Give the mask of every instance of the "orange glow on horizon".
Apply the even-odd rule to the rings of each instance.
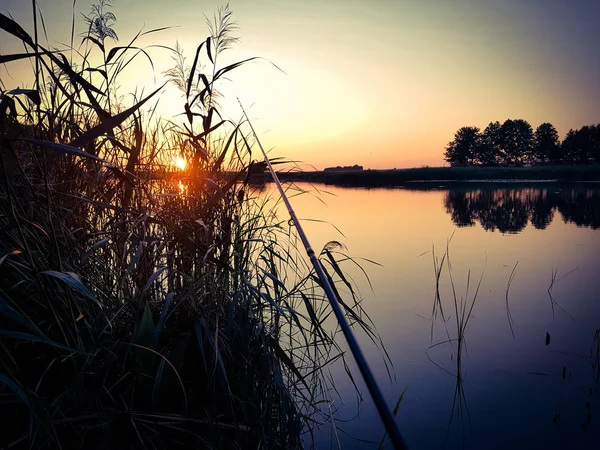
[[[567,2],[549,2],[546,8],[535,8],[527,2],[384,2],[376,8],[357,0],[306,2],[254,0],[234,3],[232,10],[240,41],[219,58],[219,68],[259,56],[216,81],[222,118],[235,120],[241,113],[236,98],[241,99],[264,145],[276,155],[307,165],[307,170],[358,164],[370,170],[444,165],[444,149],[461,126],[476,126],[483,130],[492,121],[523,118],[535,128],[544,121],[554,124],[562,140],[569,129],[597,123],[600,113],[599,90],[597,81],[598,41],[596,2],[579,2],[575,8]],[[124,44],[146,25],[139,12],[149,19],[146,30],[168,27],[160,32],[139,36],[136,46],[147,49],[152,64],[145,58],[138,58],[118,75],[118,93],[129,101],[128,93],[157,88],[166,80],[164,74],[174,66],[169,49],[179,42],[189,63],[194,58],[196,48],[210,33],[203,20],[224,3],[210,0],[199,6],[190,0],[180,0],[174,8],[159,2],[116,2],[111,11],[118,19],[115,29],[124,42],[107,41],[107,51]],[[76,18],[89,12],[88,2],[35,1],[43,14],[52,46],[70,40],[72,16],[76,34],[86,34],[86,22]],[[1,89],[29,88],[35,85],[30,59],[19,59],[0,66]],[[184,98],[174,84],[168,84],[151,102],[157,101],[157,115],[167,120],[184,120]],[[28,2],[7,1],[0,8],[0,12],[11,15],[25,30],[34,27]],[[0,40],[0,55],[21,54],[21,41],[12,35]],[[163,159],[174,170],[187,170],[185,158]],[[92,44],[89,64],[101,64],[101,54]],[[210,60],[203,50],[198,62],[210,72]]]

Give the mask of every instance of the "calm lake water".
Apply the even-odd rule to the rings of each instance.
[[[318,186],[323,203],[313,195],[296,196],[292,200],[300,218],[321,220],[331,224],[304,220],[304,225],[315,249],[334,239],[345,244],[350,255],[375,260],[382,266],[363,263],[373,285],[373,292],[358,271],[353,271],[367,310],[386,346],[394,366],[395,380],[390,383],[380,352],[361,334],[359,338],[391,408],[407,388],[396,419],[410,449],[503,448],[577,449],[600,448],[600,189],[567,189],[548,184],[538,188],[488,187],[425,190],[403,189],[367,189]],[[317,432],[316,448],[335,448],[338,438],[343,448],[378,448],[384,430],[367,390],[360,384],[365,400],[360,406],[358,418],[339,425],[337,437],[329,427]],[[436,284],[432,251],[441,260],[448,247],[457,302],[472,301],[479,278],[483,279],[464,334],[466,346],[461,358],[462,384],[457,385],[457,326],[453,292],[446,262],[441,276],[439,290],[445,321],[438,315],[431,326]],[[332,368],[341,397],[334,406],[340,408],[340,418],[350,420],[357,415],[356,393],[341,367]],[[314,193],[310,185],[299,186]],[[465,296],[470,272],[470,288]]]

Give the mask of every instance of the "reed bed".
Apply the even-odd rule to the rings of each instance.
[[[165,76],[182,90],[184,119],[179,122],[158,117],[155,105],[162,95],[161,88],[128,104],[121,102],[117,87],[120,74],[133,61],[151,56],[136,44],[141,36],[161,32],[157,29],[135,35],[127,45],[119,45],[110,1],[100,0],[86,17],[82,45],[56,51],[39,44],[40,19],[33,0],[34,37],[8,16],[0,15],[2,34],[23,43],[24,53],[0,56],[2,64],[29,58],[34,69],[32,89],[0,89],[0,394],[1,448],[299,448],[310,440],[314,428],[332,420],[321,405],[330,403],[336,392],[327,374],[329,363],[345,358],[336,341],[337,329],[329,326],[331,312],[315,278],[298,249],[294,228],[274,214],[274,202],[248,185],[249,176],[265,167],[252,158],[252,144],[243,125],[220,117],[218,81],[250,60],[222,66],[220,55],[236,43],[236,26],[228,6],[219,9],[208,21],[210,35],[198,47],[189,69],[178,46],[171,50],[176,64]],[[322,259],[333,282],[345,295],[344,307],[353,325],[363,328],[376,343],[381,344],[342,266],[350,261],[335,242],[323,248]],[[179,170],[170,162],[179,156],[188,164]]]

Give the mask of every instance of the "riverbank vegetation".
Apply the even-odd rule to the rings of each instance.
[[[347,171],[285,171],[279,172],[280,179],[291,182],[301,182],[322,183],[343,186],[368,187],[385,187],[402,186],[407,187],[426,186],[433,187],[480,183],[500,185],[509,183],[514,186],[515,184],[528,185],[549,182],[567,184],[595,183],[600,181],[600,165],[555,165],[553,166],[514,167],[427,167],[407,169]],[[270,177],[263,173],[254,173],[251,177],[251,181],[258,184],[268,182]]]
[[[8,16],[0,15],[1,39],[16,39],[26,48],[22,54],[0,55],[1,63],[31,60],[33,87],[0,90],[0,371],[0,448],[300,448],[315,427],[331,419],[328,406],[335,392],[326,374],[328,363],[345,358],[336,341],[336,327],[326,327],[330,311],[317,282],[296,247],[295,229],[275,215],[271,201],[254,193],[247,181],[257,164],[252,158],[252,143],[239,124],[222,118],[216,101],[218,81],[248,60],[222,66],[220,55],[237,42],[231,11],[224,6],[208,22],[210,34],[198,47],[190,67],[178,47],[169,50],[179,64],[165,75],[182,90],[184,120],[180,123],[155,116],[162,88],[127,104],[118,91],[119,76],[129,63],[146,63],[151,55],[135,43],[138,37],[160,32],[153,30],[138,34],[125,46],[117,44],[116,21],[108,0],[100,0],[85,17],[82,45],[53,50],[40,44],[41,20],[33,1],[34,32],[32,36]],[[335,286],[346,295],[343,305],[351,322],[378,340],[349,281],[345,278],[339,244],[331,242],[322,251],[323,262]]]
[[[578,164],[600,164],[600,124],[583,126],[581,129],[569,131],[561,143],[557,130],[551,123],[543,123],[537,127],[535,132],[529,123],[522,119],[512,120],[510,119],[501,124],[497,121],[491,123],[482,131],[477,127],[469,126],[460,128],[446,148],[444,155],[446,161],[452,166],[512,166],[535,165]]]

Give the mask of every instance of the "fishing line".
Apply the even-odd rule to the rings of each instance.
[[[330,302],[332,308],[365,382],[376,406],[380,416],[395,448],[399,450],[407,449],[395,420],[385,401],[382,393],[365,358],[342,310],[338,299],[330,284],[322,266],[311,245],[282,186],[260,141],[241,102],[238,97],[238,102],[256,140],[272,177],[287,208],[288,212],[304,246],[307,254],[312,264],[324,290]]]

